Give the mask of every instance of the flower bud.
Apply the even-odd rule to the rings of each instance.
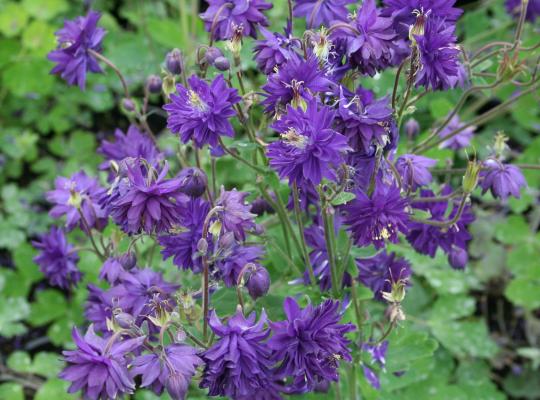
[[[207,64],[212,65],[214,65],[215,60],[220,57],[224,57],[222,52],[219,48],[213,47],[209,47],[206,51],[205,55],[204,56],[204,60]]]
[[[232,232],[227,232],[222,235],[221,236],[219,240],[219,247],[222,249],[229,249],[235,242],[234,233]]]
[[[468,255],[466,250],[455,246],[453,246],[448,255],[448,260],[452,268],[461,270],[464,269],[468,261]]]
[[[162,89],[164,93],[168,96],[173,93],[174,93],[176,89],[175,80],[173,76],[167,75],[163,80]]]
[[[406,130],[407,137],[412,138],[417,135],[420,131],[420,126],[418,122],[413,118],[410,118],[405,124],[405,132]]]
[[[263,267],[258,265],[249,273],[249,276],[246,285],[247,289],[251,297],[255,300],[260,297],[264,296],[268,292],[270,285],[270,277],[267,270]]]
[[[119,312],[114,315],[114,320],[118,325],[119,326],[124,329],[128,329],[132,327],[134,325],[135,321],[134,317],[131,315],[127,313],[123,312]]]
[[[218,70],[222,71],[226,71],[230,69],[230,64],[229,60],[225,57],[219,57],[215,59],[214,65]]]
[[[182,55],[180,50],[175,48],[167,54],[165,62],[167,70],[174,75],[178,75],[182,73],[183,65]]]
[[[156,75],[150,75],[147,79],[146,84],[149,92],[152,93],[156,94],[161,92],[162,85],[162,81],[160,77]]]
[[[128,98],[124,98],[122,101],[121,106],[127,113],[131,113],[135,111],[136,107],[134,101]]]
[[[198,252],[204,255],[207,253],[208,249],[208,243],[206,239],[205,238],[201,238],[198,242],[197,244],[197,248]]]
[[[192,197],[199,197],[205,192],[208,182],[206,174],[201,169],[192,167],[182,169],[178,177],[180,180],[180,191]]]
[[[264,198],[260,197],[258,198],[257,198],[252,202],[250,212],[259,216],[264,215],[262,214],[266,213],[270,214],[274,212],[273,208],[270,205]]]
[[[126,253],[119,257],[119,261],[123,268],[129,271],[129,270],[133,269],[136,265],[137,260],[136,255],[135,253],[130,251],[131,252]]]
[[[468,164],[463,180],[462,184],[463,190],[466,194],[472,193],[476,187],[478,183],[479,174],[481,169],[481,164],[474,160],[468,162]]]
[[[169,375],[167,380],[165,384],[167,391],[171,397],[171,398],[176,399],[184,399],[187,391],[189,382],[186,379],[183,374],[175,371]]]

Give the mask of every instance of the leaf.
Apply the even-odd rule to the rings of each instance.
[[[538,288],[540,284],[540,279],[532,279],[528,277],[519,277],[510,281],[509,285],[505,288],[505,295],[510,301],[516,305],[521,306],[528,310],[533,310],[540,307],[540,292]]]
[[[61,370],[63,365],[59,354],[50,352],[41,352],[34,356],[32,367],[31,366],[31,371],[35,374],[44,376],[48,378],[52,378],[56,377]]]
[[[28,15],[24,8],[20,4],[11,2],[0,9],[0,33],[7,37],[13,37],[19,34],[26,25],[28,20]]]
[[[47,289],[37,293],[36,297],[36,301],[32,303],[30,316],[29,316],[28,320],[32,326],[40,326],[48,323],[64,315],[66,311],[67,307],[66,301],[63,295],[58,291],[51,289]]]
[[[147,28],[150,35],[157,42],[169,48],[183,48],[186,43],[187,38],[184,37],[180,23],[177,21],[155,17],[150,17],[147,21]]]
[[[21,275],[25,277],[29,282],[33,283],[38,281],[43,278],[43,274],[40,272],[38,267],[33,260],[33,259],[37,252],[29,243],[24,243],[17,247],[13,253],[13,260],[17,268]]]
[[[68,5],[65,0],[49,0],[45,1],[41,0],[23,0],[22,4],[24,8],[29,14],[38,19],[48,20],[54,17],[59,14],[64,12],[68,9]]]
[[[349,192],[340,192],[335,198],[332,202],[332,205],[340,205],[345,204],[351,201],[356,198],[356,194]]]
[[[22,43],[25,48],[31,50],[33,55],[37,57],[44,57],[50,51],[55,48],[56,41],[55,40],[54,33],[55,29],[53,27],[42,21],[32,21],[24,31],[22,38]]]
[[[474,298],[463,295],[445,295],[438,298],[431,310],[430,320],[439,320],[441,321],[457,319],[472,315],[474,312],[476,303]]]
[[[395,330],[388,339],[390,344],[387,353],[387,369],[392,372],[407,370],[409,365],[412,361],[427,357],[431,357],[438,346],[436,341],[430,338],[426,332],[414,331],[410,325],[406,325],[404,328]]]
[[[459,321],[447,321],[431,320],[429,324],[434,335],[441,343],[445,347],[457,357],[464,357],[468,356],[486,358],[492,357],[497,353],[498,348],[494,341],[489,337],[486,325],[481,320]]]
[[[47,60],[38,59],[12,64],[5,69],[2,77],[3,85],[7,89],[13,94],[21,97],[30,94],[44,95],[48,94],[52,91],[54,84],[54,77],[48,73],[52,66]]]
[[[45,382],[36,393],[34,400],[73,400],[73,396],[67,392],[69,386],[69,382],[63,381],[57,378],[53,378]]]
[[[27,329],[19,322],[26,318],[30,312],[30,307],[26,299],[19,297],[12,297],[4,298],[0,297],[0,336],[11,337],[15,335],[24,333]]]
[[[450,111],[454,107],[452,102],[450,102],[447,98],[443,97],[439,97],[429,103],[429,108],[434,119],[444,118]]]
[[[519,215],[511,215],[511,216],[497,224],[495,227],[495,237],[501,242],[505,244],[518,244],[523,241],[527,240],[530,235],[530,230],[526,222],[524,217]]]
[[[15,371],[19,372],[32,373],[32,364],[30,356],[28,353],[21,351],[15,351],[8,357],[7,362],[7,366],[11,369]]]
[[[7,383],[0,384],[0,399],[11,400],[23,400],[25,399],[23,390],[22,386],[16,383],[9,382]]]

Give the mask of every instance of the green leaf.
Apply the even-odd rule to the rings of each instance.
[[[486,326],[482,320],[458,321],[447,321],[433,320],[429,323],[434,335],[441,343],[445,347],[457,357],[464,357],[468,356],[485,358],[489,358],[494,356],[498,350],[498,348],[494,341],[490,338]]]
[[[4,298],[0,297],[0,336],[11,337],[15,335],[24,333],[26,329],[22,324],[18,322],[26,318],[30,312],[30,307],[27,301],[21,297],[12,297]]]
[[[11,400],[24,400],[25,398],[22,386],[16,383],[9,382],[7,383],[0,384],[0,399]]]
[[[30,356],[28,353],[21,351],[15,351],[8,357],[7,362],[7,366],[13,370],[19,372],[32,373],[32,364]]]
[[[184,37],[180,23],[177,21],[155,17],[152,17],[147,19],[147,28],[150,35],[157,42],[169,48],[183,48],[187,39],[189,39]]]
[[[332,205],[340,205],[345,204],[351,201],[356,198],[356,194],[349,192],[340,192],[335,198],[332,202]]]
[[[54,77],[48,73],[52,66],[47,60],[38,59],[12,64],[5,69],[3,75],[3,86],[13,94],[21,97],[30,94],[34,94],[43,95],[48,94],[52,91],[54,82]]]
[[[68,8],[68,3],[64,0],[49,0],[45,1],[41,0],[23,0],[22,4],[25,9],[29,14],[38,19],[48,20],[52,18],[61,13],[65,12]]]
[[[7,37],[13,37],[17,35],[26,25],[28,21],[28,15],[24,8],[20,4],[11,2],[0,9],[0,33]]]
[[[63,363],[60,358],[60,354],[49,352],[39,352],[34,358],[31,370],[35,374],[44,376],[48,378],[52,378],[56,377],[63,367]]]
[[[540,307],[540,291],[538,290],[540,283],[540,279],[532,279],[528,277],[519,277],[512,280],[506,288],[505,295],[511,302],[528,310],[533,310]]]
[[[527,240],[530,235],[530,230],[524,217],[519,215],[512,215],[498,224],[497,224],[495,228],[495,237],[500,241],[505,244],[518,244],[523,241]]]
[[[25,48],[31,50],[33,55],[37,57],[43,57],[54,48],[56,43],[54,35],[55,28],[42,21],[32,21],[24,31],[22,38],[22,43]]]
[[[24,243],[17,247],[14,252],[13,255],[14,262],[17,268],[21,275],[25,277],[29,282],[33,283],[38,281],[42,279],[43,275],[39,270],[33,259],[37,252],[29,243]]]
[[[453,109],[454,105],[447,98],[443,97],[439,97],[429,103],[429,108],[434,119],[442,118],[447,116],[449,112]]]
[[[45,382],[36,393],[34,400],[73,400],[73,395],[66,393],[69,386],[69,382],[63,381],[57,378],[53,378]]]
[[[432,356],[438,346],[436,341],[430,338],[426,332],[414,331],[410,325],[406,325],[405,327],[395,330],[388,339],[390,344],[387,353],[387,369],[392,372],[407,370],[411,362],[418,359]]]
[[[64,315],[66,311],[67,307],[66,301],[63,295],[58,291],[52,289],[48,289],[37,293],[36,297],[36,301],[32,303],[30,316],[29,316],[28,321],[34,326],[40,326],[48,323]]]
[[[439,320],[441,321],[457,319],[472,315],[474,312],[476,303],[474,298],[463,295],[445,295],[438,298],[431,310],[430,320]]]

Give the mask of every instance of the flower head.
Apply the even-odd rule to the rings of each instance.
[[[458,150],[469,146],[474,134],[476,127],[474,126],[470,126],[463,129],[458,133],[449,138],[440,144],[440,148],[448,148],[454,150]],[[451,118],[451,119],[445,128],[441,130],[438,137],[444,138],[454,131],[463,127],[464,127],[465,123],[461,122],[458,116],[456,115]]]
[[[217,214],[222,226],[222,230],[225,232],[232,232],[237,240],[245,240],[245,232],[254,229],[256,226],[254,219],[256,215],[250,212],[251,207],[245,200],[249,193],[245,192],[240,192],[235,189],[226,192],[222,186],[220,195],[216,202],[216,207],[219,207]]]
[[[339,21],[343,21],[347,20],[348,10],[346,6],[348,4],[354,3],[354,0],[296,0],[293,11],[293,15],[296,17],[305,17],[308,29],[316,28],[322,25],[329,26],[332,22]]]
[[[41,271],[47,278],[51,285],[57,286],[64,289],[67,289],[76,284],[81,280],[82,275],[77,266],[79,260],[79,256],[72,245],[68,243],[64,231],[56,226],[52,226],[49,233],[43,234],[36,240],[32,242],[33,246],[41,252],[34,258],[34,262],[39,265]]]
[[[207,177],[204,171],[198,168],[194,167],[188,167],[183,169],[182,169],[178,176],[180,180],[180,191],[183,193],[192,197],[200,197],[205,191],[207,187],[208,181]]]
[[[236,90],[228,87],[223,76],[219,73],[210,85],[195,75],[188,79],[189,89],[180,84],[176,86],[177,94],[171,94],[171,102],[162,107],[168,112],[167,126],[172,132],[180,134],[181,139],[185,144],[192,140],[196,147],[201,148],[207,143],[213,147],[219,145],[218,140],[221,135],[230,137],[234,136],[233,128],[229,120],[235,113],[233,106],[241,100]]]
[[[437,161],[426,157],[412,154],[404,154],[398,158],[395,164],[396,169],[400,174],[402,183],[404,188],[413,191],[422,186],[428,185],[432,181],[433,177],[429,169],[436,165]]]
[[[534,23],[540,15],[540,0],[529,0],[528,3],[526,15],[526,20]],[[506,0],[505,5],[507,12],[515,18],[519,18],[521,10],[521,6],[522,0]]]
[[[295,49],[300,48],[301,44],[298,39],[294,39],[289,35],[283,35],[279,33],[273,33],[262,27],[260,29],[264,39],[256,41],[254,48],[254,58],[257,63],[258,68],[262,70],[266,74],[270,74],[291,58],[299,58],[299,56]]]
[[[99,73],[103,72],[98,62],[89,51],[102,52],[101,43],[106,31],[102,28],[96,26],[101,16],[98,12],[90,11],[86,16],[80,16],[73,20],[66,20],[63,28],[56,32],[58,43],[58,48],[48,53],[48,59],[58,64],[50,71],[54,74],[59,74],[70,85],[77,84],[81,90],[85,89],[87,72]]]
[[[332,129],[335,113],[329,108],[325,106],[319,106],[316,99],[309,99],[306,111],[288,106],[286,114],[271,126],[280,133],[281,139],[269,145],[267,153],[270,160],[270,166],[278,172],[281,178],[287,177],[290,181],[298,184],[309,183],[316,185],[320,183],[322,178],[335,179],[336,175],[334,168],[339,166],[343,161],[343,154],[350,149],[344,136]]]
[[[215,264],[217,271],[227,287],[236,287],[241,271],[249,264],[254,266],[258,265],[264,252],[262,248],[258,246],[253,246],[241,245],[233,241],[233,242],[228,245],[220,245],[218,251],[217,259]]]
[[[506,164],[494,159],[489,159],[484,162],[484,168],[480,173],[480,181],[479,183],[482,188],[482,193],[486,193],[489,189],[493,196],[505,200],[510,196],[517,198],[520,198],[520,189],[527,186],[526,181],[519,167],[510,164]]]

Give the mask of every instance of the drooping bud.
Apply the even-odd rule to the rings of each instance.
[[[405,124],[405,130],[408,138],[412,138],[416,136],[420,131],[420,126],[418,122],[413,118],[410,118]]]
[[[250,212],[257,215],[258,216],[260,216],[266,213],[270,214],[274,212],[273,208],[270,205],[264,198],[260,197],[258,198],[257,198],[251,203],[251,207]]]
[[[184,399],[187,391],[189,383],[184,376],[185,375],[175,371],[169,375],[165,385],[168,393],[174,399]]]
[[[176,48],[167,54],[165,62],[167,70],[171,73],[175,75],[181,75],[183,68],[183,60],[181,52],[179,49]]]
[[[425,26],[431,10],[425,13],[423,9],[419,10],[414,10],[413,13],[416,17],[415,23],[409,27],[409,39],[415,43],[415,36],[423,36],[425,32]]]
[[[160,77],[156,75],[150,75],[147,79],[146,84],[149,92],[152,93],[156,94],[161,92],[162,85],[162,81]]]
[[[180,180],[180,191],[192,197],[199,197],[205,192],[208,182],[206,174],[201,169],[193,167],[189,167],[182,170],[178,176]]]
[[[208,243],[206,239],[204,238],[202,238],[198,241],[197,246],[197,250],[200,254],[204,255],[207,253],[208,249]]]
[[[452,268],[462,270],[464,269],[468,261],[468,255],[466,250],[459,247],[453,246],[448,255],[448,260]]]
[[[481,169],[481,164],[474,160],[468,162],[468,164],[463,180],[462,186],[465,193],[468,194],[472,193],[476,187],[478,183],[479,174]]]
[[[222,52],[219,48],[213,47],[209,47],[206,51],[204,56],[204,60],[207,64],[212,65],[214,65],[215,60],[220,57],[224,57]]]
[[[119,261],[123,268],[129,271],[129,270],[133,269],[136,265],[137,260],[136,255],[135,253],[130,251],[131,252],[126,253],[119,257]]]
[[[246,284],[247,289],[251,297],[255,300],[260,297],[264,296],[268,292],[270,285],[270,277],[268,271],[263,267],[259,265],[255,265],[248,273],[249,275]]]
[[[130,314],[123,312],[119,312],[114,314],[114,320],[118,325],[119,326],[124,329],[128,329],[132,327],[133,326],[135,322],[135,318]]]
[[[230,64],[229,60],[225,57],[222,56],[215,59],[214,65],[218,70],[222,71],[226,71],[230,69]]]
[[[133,100],[128,98],[124,98],[123,100],[122,98],[121,106],[125,112],[129,114],[130,113],[134,112],[136,109],[136,105]]]
[[[227,43],[226,46],[233,55],[235,59],[239,59],[240,53],[242,48],[243,32],[243,25],[237,25],[233,24],[233,34],[231,38]]]

